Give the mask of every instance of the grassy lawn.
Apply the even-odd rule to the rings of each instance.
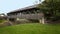
[[[9,26],[1,28],[0,29],[0,34],[60,34],[60,25],[58,24],[53,24],[55,25],[51,24],[41,24],[35,23],[37,24],[22,24],[13,26]]]

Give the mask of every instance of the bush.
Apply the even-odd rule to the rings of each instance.
[[[0,20],[0,24],[1,23],[5,20]]]
[[[2,23],[6,21],[7,20],[0,20],[0,23]]]

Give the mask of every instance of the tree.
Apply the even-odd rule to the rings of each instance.
[[[44,1],[40,4],[39,5],[38,7],[42,10],[43,10],[44,15],[45,14],[49,14],[44,16],[47,16],[47,18],[54,17],[56,17],[60,16],[60,0],[46,0]]]

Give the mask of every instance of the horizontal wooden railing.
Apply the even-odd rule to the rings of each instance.
[[[43,17],[45,15],[41,14],[20,14],[16,15],[12,15],[7,17],[10,18],[16,18],[27,19],[39,19]]]

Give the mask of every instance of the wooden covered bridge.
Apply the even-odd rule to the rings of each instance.
[[[43,23],[44,25],[44,15],[39,8],[36,7],[36,5],[32,5],[34,6],[31,6],[19,9],[12,11],[8,13],[7,14],[9,19],[18,19],[16,18],[21,19],[38,19],[40,23]]]

